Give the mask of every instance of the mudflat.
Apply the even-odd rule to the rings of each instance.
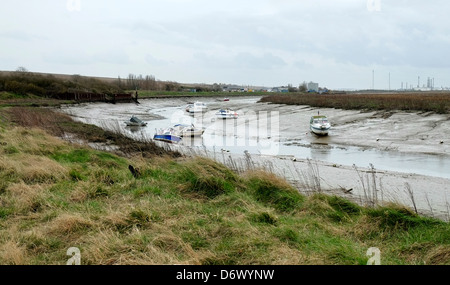
[[[385,111],[360,111],[265,103],[251,104],[246,105],[241,102],[231,100],[226,104],[242,113],[250,111],[256,112],[265,111],[269,112],[278,111],[280,118],[280,141],[287,139],[311,147],[319,146],[350,147],[354,146],[369,150],[374,149],[394,152],[405,155],[412,154],[427,154],[441,157],[445,159],[450,159],[450,115],[427,112]],[[450,213],[450,179],[411,173],[407,162],[401,171],[389,171],[376,169],[376,164],[373,172],[369,167],[370,161],[367,161],[367,167],[355,167],[340,164],[340,161],[326,162],[318,160],[309,161],[305,158],[284,155],[274,156],[252,155],[253,162],[262,166],[269,164],[275,166],[271,168],[298,186],[300,191],[305,190],[305,180],[311,171],[311,162],[317,168],[320,179],[320,191],[335,193],[360,203],[367,203],[367,195],[376,196],[378,203],[395,202],[412,208],[416,207],[419,213],[448,220]],[[329,136],[317,137],[309,131],[309,117],[319,113],[329,116],[332,126]],[[244,158],[238,155],[231,155],[237,161]],[[364,151],[358,155],[364,157]],[[360,161],[361,157],[356,158]]]
[[[412,200],[420,213],[448,220],[450,215],[450,178],[414,174],[407,157],[412,154],[423,154],[448,161],[450,157],[450,115],[426,112],[344,110],[340,109],[265,103],[257,103],[260,97],[255,96],[231,97],[226,103],[222,98],[195,98],[207,103],[212,115],[215,109],[226,107],[232,109],[241,114],[237,124],[245,124],[245,115],[250,113],[275,112],[279,113],[279,136],[270,138],[276,142],[284,145],[295,144],[309,148],[346,148],[357,147],[367,151],[359,151],[344,162],[338,159],[334,161],[308,160],[306,156],[299,156],[282,154],[266,155],[251,154],[251,158],[255,166],[263,166],[272,165],[271,170],[284,177],[297,186],[300,191],[310,191],[305,182],[305,177],[310,176],[312,162],[318,170],[321,191],[335,193],[364,204],[368,196],[376,198],[378,203],[389,202],[398,202],[409,207],[414,207]],[[193,98],[167,98],[165,99],[142,99],[140,105],[135,107],[128,105],[104,108],[104,104],[74,107],[66,111],[74,116],[86,118],[86,121],[115,120],[119,113],[122,117],[135,114],[152,124],[152,120],[158,120],[160,115],[170,118],[173,111],[182,112],[183,108]],[[372,149],[406,156],[405,163],[396,171],[384,170],[371,160],[368,154]],[[318,113],[329,116],[332,126],[329,135],[324,137],[314,136],[309,130],[309,117]],[[209,156],[229,165],[229,157],[246,167],[245,154],[229,152],[223,155],[210,153]],[[369,169],[369,163],[374,163],[375,170]],[[198,154],[205,154],[202,147]],[[352,163],[356,163],[357,167],[352,167]],[[155,130],[153,126],[147,130]],[[390,164],[388,156],[386,163]]]

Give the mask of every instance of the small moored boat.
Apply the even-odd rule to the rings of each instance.
[[[190,113],[194,113],[201,112],[205,111],[207,109],[207,105],[205,103],[201,102],[194,102],[196,103],[188,104],[186,107],[186,111]]]
[[[176,133],[174,129],[173,128],[169,128],[167,129],[161,129],[154,135],[153,139],[156,140],[172,143],[176,143],[180,141],[182,138],[178,135]]]
[[[221,109],[217,112],[216,113],[216,117],[222,119],[226,119],[230,118],[237,119],[239,115],[238,114],[238,113],[232,110],[228,109]]]
[[[136,116],[132,116],[130,120],[129,121],[125,121],[125,124],[128,126],[145,126],[148,124],[137,117]]]
[[[328,135],[328,133],[331,127],[331,125],[327,117],[328,116],[319,115],[319,114],[316,116],[312,116],[310,120],[310,129],[314,134],[319,135]]]
[[[188,103],[190,104],[187,104],[185,109],[186,111],[187,112],[191,112],[189,111],[193,108],[194,104],[192,103]]]
[[[178,124],[173,127],[176,134],[181,137],[197,137],[202,136],[205,130],[203,129],[197,128],[192,124],[193,125],[182,124]]]

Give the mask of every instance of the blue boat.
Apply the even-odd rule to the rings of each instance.
[[[177,143],[182,140],[182,137],[179,136],[175,134],[175,130],[173,128],[169,128],[164,130],[162,129],[161,129],[154,135],[153,139],[156,140],[172,143]]]

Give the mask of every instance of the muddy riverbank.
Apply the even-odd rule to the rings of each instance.
[[[311,162],[316,166],[320,180],[320,190],[333,192],[360,202],[373,190],[380,201],[395,201],[412,207],[411,195],[407,190],[407,184],[413,192],[416,205],[420,212],[447,219],[449,214],[450,188],[450,126],[449,116],[426,113],[386,112],[367,112],[332,109],[319,109],[306,106],[296,106],[258,103],[259,97],[239,97],[226,102],[221,98],[204,98],[204,102],[208,104],[209,110],[200,117],[187,114],[184,108],[192,98],[160,99],[151,99],[141,100],[139,104],[118,104],[114,105],[100,103],[65,106],[60,110],[81,121],[120,131],[137,139],[151,139],[156,129],[166,127],[178,123],[192,122],[206,129],[202,139],[187,140],[180,145],[172,146],[188,153],[196,153],[209,156],[230,165],[250,166],[245,152],[249,154],[252,160],[252,166],[263,166],[285,177],[301,189],[311,176]],[[309,133],[309,117],[317,112],[328,115],[333,126],[328,137],[318,137]],[[214,118],[214,113],[220,108],[230,108],[236,110],[240,115],[239,119],[225,122]],[[131,115],[135,115],[148,122],[147,127],[135,130],[125,127],[124,123]],[[371,163],[375,169],[375,173],[368,173]],[[255,120],[264,124],[251,125]]]

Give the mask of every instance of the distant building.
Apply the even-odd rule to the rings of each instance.
[[[223,91],[226,92],[241,92],[243,91],[241,86],[235,85],[225,85],[227,86],[223,86]]]
[[[279,92],[286,93],[288,92],[288,88],[286,87],[273,87],[271,91],[272,92]]]
[[[309,92],[319,92],[319,85],[318,83],[310,82],[306,84],[307,90]]]

